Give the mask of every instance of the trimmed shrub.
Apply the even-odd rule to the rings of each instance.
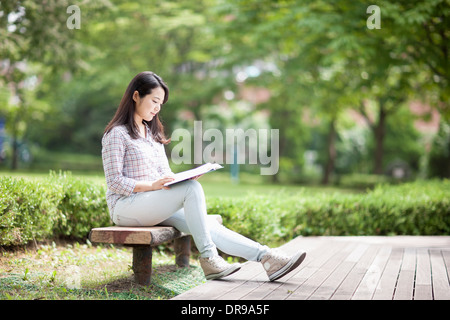
[[[62,196],[62,190],[60,186],[52,184],[50,179],[45,179],[31,182],[23,179],[19,179],[4,177],[0,179],[0,243],[4,245],[27,243],[30,240],[34,239],[39,240],[49,236],[53,233],[53,222],[60,220],[61,215],[55,205],[55,201],[58,201]]]
[[[312,195],[306,192],[293,195],[282,192],[270,196],[252,195],[240,199],[214,198],[208,200],[208,213],[222,215],[225,225],[233,230],[262,243],[274,245],[291,239],[299,235],[308,236],[331,235],[335,236],[358,235],[446,235],[450,234],[450,180],[439,181],[420,181],[398,185],[379,185],[375,189],[364,194],[316,194]]]
[[[18,245],[25,244],[31,240],[37,241],[57,238],[61,236],[68,236],[78,238],[86,237],[92,227],[109,225],[109,215],[105,199],[105,187],[91,184],[81,179],[72,177],[69,173],[59,174],[51,173],[47,178],[39,179],[29,179],[6,177],[0,177],[0,245]]]
[[[90,230],[94,227],[106,226],[111,224],[109,213],[105,198],[106,188],[80,179],[68,178],[59,176],[63,191],[63,196],[58,202],[58,210],[62,215],[56,228],[55,232],[59,235],[76,238],[82,238],[87,236]]]

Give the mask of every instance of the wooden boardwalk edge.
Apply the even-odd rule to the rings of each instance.
[[[221,280],[213,280],[190,290],[173,298],[173,300],[323,300],[450,300],[450,236],[357,236],[339,237],[324,236],[320,237],[297,237],[280,248],[291,255],[299,249],[307,250],[306,260],[297,269],[277,281],[269,282],[264,270],[259,262],[245,262],[240,271]]]

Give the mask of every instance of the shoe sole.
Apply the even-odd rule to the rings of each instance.
[[[269,276],[269,281],[274,281],[284,276],[296,268],[302,263],[306,256],[306,252],[301,251],[294,255],[288,263],[283,267],[279,270]]]
[[[210,274],[206,276],[205,275],[206,280],[210,280],[219,279],[230,275],[240,270],[242,266],[238,265],[234,265],[236,266],[231,266],[231,267],[219,273],[215,274]]]

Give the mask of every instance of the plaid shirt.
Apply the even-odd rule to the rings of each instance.
[[[138,139],[132,139],[125,126],[116,126],[103,136],[102,141],[102,158],[107,187],[106,198],[110,213],[112,216],[116,202],[122,197],[131,195],[135,187],[137,181],[152,181],[157,180],[171,173],[168,161],[163,144],[157,142],[153,140],[150,129],[146,125],[147,134],[146,138],[139,137]]]

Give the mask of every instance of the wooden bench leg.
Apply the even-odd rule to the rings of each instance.
[[[135,281],[141,285],[151,285],[152,265],[152,247],[147,245],[134,245],[133,248],[133,263],[132,263]],[[176,264],[180,267],[189,267],[190,252],[191,246],[190,236],[184,236],[174,240],[174,246],[176,257]]]
[[[152,267],[152,247],[147,245],[137,245],[133,247],[133,263],[132,268],[133,266],[134,277],[136,282],[141,285],[150,285],[151,281]]]
[[[176,264],[180,267],[189,267],[190,251],[191,253],[190,247],[191,249],[191,236],[184,236],[174,240],[174,248],[176,256]]]

